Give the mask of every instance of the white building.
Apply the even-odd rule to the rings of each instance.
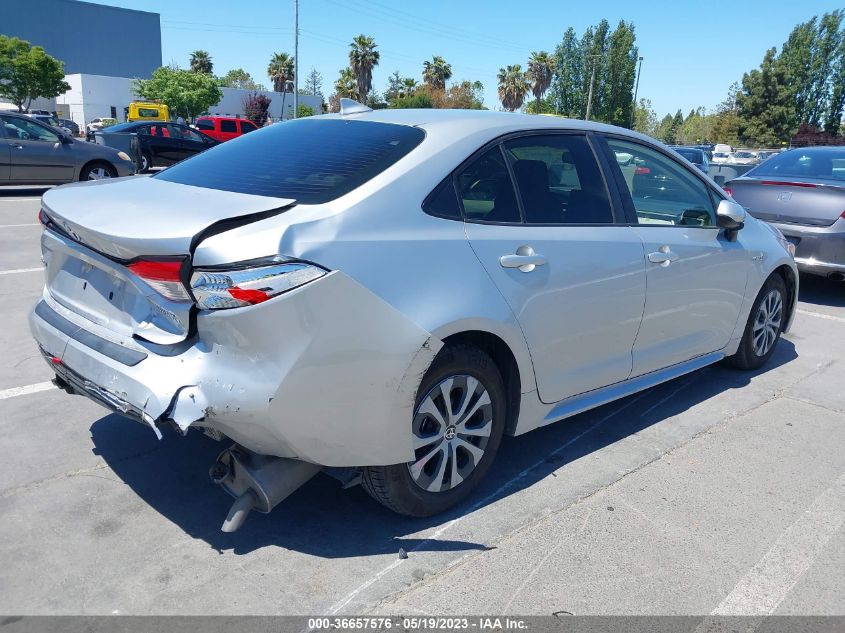
[[[57,113],[60,117],[71,119],[83,129],[85,124],[98,117],[112,117],[124,122],[124,109],[133,101],[139,100],[132,92],[132,82],[130,78],[85,74],[71,74],[65,76],[65,80],[71,87],[69,91],[53,99],[38,99],[31,104],[31,109],[42,109]],[[271,91],[253,91],[230,88],[222,88],[223,96],[220,102],[209,109],[209,114],[228,116],[244,116],[243,105],[243,98],[252,92],[263,94],[271,99],[269,113],[273,120],[293,118],[293,107],[294,95],[290,93],[284,94]],[[299,104],[308,106],[317,114],[321,114],[322,100],[319,96],[299,94]],[[15,108],[10,104],[0,104],[0,109]],[[283,104],[285,112],[282,118]]]

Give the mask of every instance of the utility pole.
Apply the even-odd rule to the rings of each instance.
[[[596,59],[601,56],[597,55],[592,55],[588,57],[592,60],[592,70],[588,98],[585,120],[589,120],[590,119],[592,104],[594,85],[595,76],[596,70]]]
[[[295,12],[295,31],[294,54],[294,111],[293,118],[297,118],[298,114],[298,77],[299,79],[298,68],[299,57],[298,50],[298,38],[299,34],[298,21],[298,16],[299,0],[294,0]]]
[[[634,98],[634,107],[632,111],[631,118],[631,123],[630,127],[633,129],[634,122],[634,118],[637,105],[637,101],[638,87],[641,74],[641,70],[643,59],[642,55],[638,57],[639,64],[637,74],[635,87]]]

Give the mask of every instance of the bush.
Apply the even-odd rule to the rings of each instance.
[[[302,118],[316,115],[314,109],[309,106],[304,104],[299,104],[297,111],[297,118]]]

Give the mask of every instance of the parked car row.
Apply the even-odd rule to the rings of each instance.
[[[31,116],[5,111],[0,113],[0,185],[40,184],[45,185],[59,184],[79,180],[96,180],[131,175],[136,172],[135,164],[129,155],[116,149],[74,139],[71,134],[41,120],[44,115]]]

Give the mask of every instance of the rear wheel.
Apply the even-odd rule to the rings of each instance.
[[[99,180],[113,178],[117,176],[116,168],[107,163],[101,162],[99,163],[94,163],[85,167],[80,174],[80,181],[93,180]]]
[[[410,432],[415,455],[414,461],[398,465],[368,467],[364,469],[362,483],[367,492],[383,505],[401,514],[422,517],[440,513],[464,500],[474,489],[490,468],[501,441],[505,425],[506,400],[503,382],[498,370],[489,355],[472,346],[460,344],[442,349],[421,382],[412,419],[404,432]]]
[[[756,369],[766,363],[773,353],[786,321],[787,291],[783,279],[777,274],[773,274],[766,282],[757,297],[750,313],[742,339],[736,353],[727,359],[728,363],[743,369]]]
[[[145,172],[152,168],[153,164],[151,156],[147,152],[143,152],[141,156],[141,172]]]

